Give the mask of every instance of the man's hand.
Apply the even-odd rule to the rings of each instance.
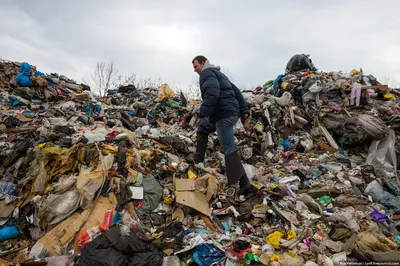
[[[201,122],[209,120],[208,119],[208,117],[204,117],[200,118],[200,120]]]

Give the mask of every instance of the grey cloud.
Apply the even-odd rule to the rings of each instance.
[[[246,1],[235,0],[173,1],[56,1],[45,0],[41,1],[1,1],[0,6],[0,57],[13,60],[28,61],[45,72],[55,71],[79,80],[100,60],[113,60],[122,73],[136,72],[143,76],[159,77],[168,82],[183,86],[195,78],[190,61],[196,54],[204,54],[214,63],[228,70],[234,81],[244,86],[261,84],[281,73],[290,57],[297,53],[309,53],[319,69],[325,71],[349,71],[353,68],[363,67],[364,71],[375,75],[379,78],[390,77],[392,81],[400,83],[400,35],[398,28],[400,21],[397,13],[400,7],[400,2],[393,0],[381,2],[377,1],[315,1],[264,1],[260,0]]]

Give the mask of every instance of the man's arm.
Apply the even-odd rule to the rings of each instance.
[[[246,114],[248,117],[249,111],[247,105],[244,99],[242,94],[239,89],[235,84],[231,83],[233,89],[237,100],[238,100],[240,109],[240,116],[243,118],[245,118]]]
[[[207,74],[206,72],[203,76],[201,74],[200,77],[200,82],[202,87],[203,93],[202,101],[203,100],[200,108],[199,117],[203,118],[204,117],[208,117],[212,114],[215,107],[219,99],[220,89],[220,87],[218,79],[215,73],[209,70]]]

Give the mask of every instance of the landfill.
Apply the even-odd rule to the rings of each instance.
[[[252,90],[241,91],[252,115],[235,126],[235,138],[247,175],[258,192],[246,198],[227,188],[224,157],[216,134],[210,135],[205,163],[193,164],[200,101],[189,99],[166,84],[156,88],[138,89],[132,84],[109,89],[106,96],[100,98],[90,91],[90,87],[56,73],[46,74],[27,62],[0,61],[0,265],[55,265],[59,266],[130,265],[327,265],[339,265],[343,262],[400,262],[400,184],[398,179],[400,122],[399,90],[380,83],[374,76],[355,69],[350,72],[324,72],[316,69],[309,56],[295,55],[288,63],[285,73]]]

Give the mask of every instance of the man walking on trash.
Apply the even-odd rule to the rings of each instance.
[[[220,67],[210,64],[206,57],[200,55],[195,57],[192,61],[195,72],[199,74],[202,103],[200,107],[199,116],[201,120],[198,127],[197,134],[196,153],[194,159],[195,164],[205,161],[204,160],[208,142],[208,135],[216,131],[225,156],[226,170],[228,182],[228,186],[234,185],[239,181],[240,186],[239,195],[247,195],[256,191],[250,183],[243,166],[234,141],[234,126],[237,122],[239,118],[245,119],[249,116],[249,112],[242,95],[238,88],[220,71]]]

